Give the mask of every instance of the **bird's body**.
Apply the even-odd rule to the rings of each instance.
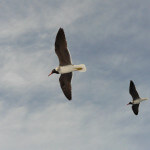
[[[75,71],[79,71],[84,72],[86,71],[86,68],[84,64],[80,64],[82,65],[70,65],[62,66],[58,66],[55,70],[59,72],[59,74],[63,74]]]
[[[135,100],[134,101],[133,99],[132,104],[141,104],[139,103],[145,100],[147,100],[147,98],[140,98]]]
[[[64,94],[67,98],[69,100],[73,99],[72,98],[71,86],[72,72],[74,71],[78,71],[85,72],[86,70],[86,68],[84,64],[77,65],[73,65],[71,61],[71,57],[69,51],[67,47],[67,42],[65,36],[64,30],[61,28],[60,28],[56,36],[55,45],[55,51],[58,57],[59,61],[59,66],[57,68],[53,69],[49,76],[54,73],[58,74],[62,74],[61,75],[59,79],[60,85],[62,90]]]
[[[147,100],[149,99],[145,98],[140,98],[140,97],[137,91],[133,81],[130,81],[129,93],[130,93],[133,99],[132,101],[127,104],[127,105],[131,104],[132,105],[132,109],[135,115],[138,115],[139,110],[139,106],[140,102]]]

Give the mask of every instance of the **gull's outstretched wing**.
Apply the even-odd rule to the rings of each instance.
[[[131,79],[130,84],[129,91],[134,101],[135,100],[137,99],[140,98],[135,86],[133,81]]]
[[[67,47],[67,42],[65,36],[64,30],[61,28],[60,28],[56,36],[55,45],[55,51],[59,59],[59,65],[61,66],[70,65],[71,63],[71,59],[69,51]]]
[[[139,109],[139,104],[133,104],[132,107],[132,109],[135,115],[138,115]]]
[[[60,85],[62,90],[64,94],[67,98],[69,100],[73,99],[72,98],[72,94],[71,89],[72,91],[71,86],[72,72],[71,73],[61,74],[60,78],[59,79]]]

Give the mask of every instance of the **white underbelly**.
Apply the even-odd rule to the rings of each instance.
[[[134,100],[133,103],[134,104],[139,104],[140,103],[140,99],[136,99],[138,100]]]
[[[86,68],[84,64],[79,64],[81,65],[69,65],[63,66],[59,66],[57,69],[60,74],[63,74],[75,71],[79,71],[84,72],[86,71]]]
[[[68,73],[74,71],[74,69],[73,65],[68,65],[66,66],[60,66],[59,69],[59,73],[61,74]]]

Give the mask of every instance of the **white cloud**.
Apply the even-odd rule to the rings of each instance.
[[[35,149],[40,150],[42,147],[46,150],[50,148],[59,149],[63,147],[67,150],[71,149],[74,150],[78,148],[87,149],[91,149],[93,146],[96,150],[100,149],[105,149],[113,147],[118,149],[121,148],[124,150],[130,148],[136,149],[139,146],[134,145],[131,140],[133,135],[144,133],[141,128],[142,120],[139,125],[139,119],[132,117],[129,111],[109,109],[113,112],[111,112],[101,107],[93,105],[92,103],[88,103],[84,105],[80,106],[76,106],[72,103],[64,102],[62,103],[58,103],[53,105],[49,105],[40,111],[29,112],[25,107],[20,107],[12,108],[6,113],[5,117],[0,116],[0,129],[1,133],[0,140],[2,141],[1,148],[4,149],[21,149],[23,150],[27,148],[32,150]],[[126,120],[131,120],[127,123]],[[125,126],[122,125],[125,124]],[[124,147],[121,146],[124,145]]]
[[[6,149],[27,149],[25,148],[31,149],[35,149],[40,150],[43,146],[45,150],[50,148],[59,149],[62,147],[68,149],[72,148],[74,150],[77,148],[89,149],[94,146],[96,150],[100,148],[104,149],[117,142],[120,137],[121,139],[121,133],[126,135],[129,129],[126,131],[121,129],[115,122],[122,120],[122,116],[115,114],[117,113],[107,114],[106,110],[101,110],[93,105],[87,105],[78,107],[73,104],[65,103],[59,103],[61,104],[49,105],[44,109],[40,111],[36,111],[30,114],[27,109],[23,107],[19,107],[10,109],[5,116],[6,117],[1,116],[0,121],[0,126],[1,134],[0,139],[2,142],[1,148]],[[124,142],[122,139],[116,148],[120,148]],[[117,135],[113,138],[115,133]],[[109,144],[106,143],[109,141]],[[123,148],[124,149],[128,147]]]

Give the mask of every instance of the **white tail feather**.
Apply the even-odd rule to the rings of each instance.
[[[86,66],[83,64],[79,64],[81,65],[74,65],[75,69],[78,71],[82,72],[86,72]]]

